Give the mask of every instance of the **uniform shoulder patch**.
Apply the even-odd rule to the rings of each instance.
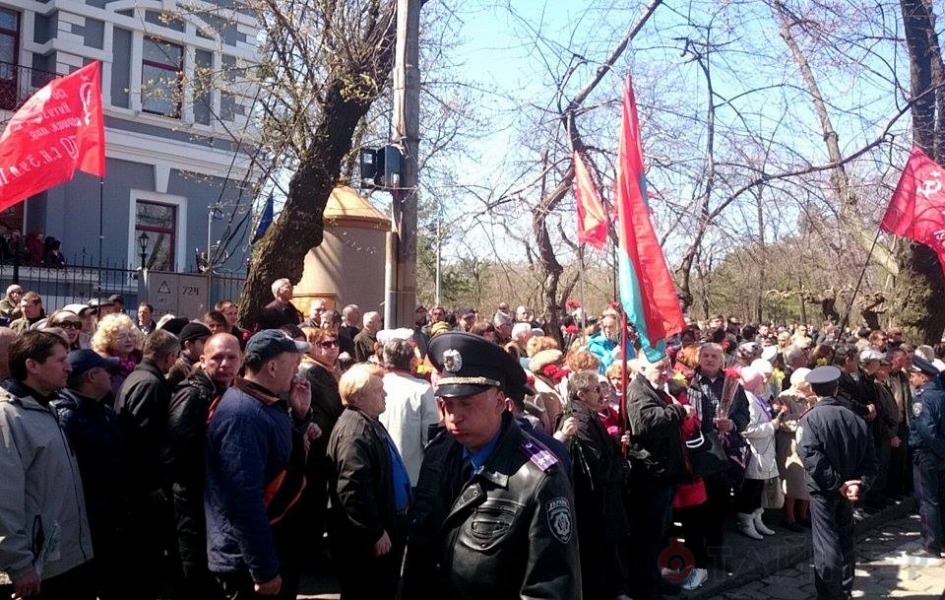
[[[912,405],[912,412],[914,417],[918,417],[922,414],[924,407],[923,403],[919,402],[914,402]]]
[[[545,507],[551,532],[556,539],[563,544],[569,544],[573,536],[573,521],[571,513],[570,503],[566,497],[558,497],[547,502]]]
[[[549,449],[539,442],[525,435],[520,447],[528,459],[545,473],[559,462],[556,456]]]

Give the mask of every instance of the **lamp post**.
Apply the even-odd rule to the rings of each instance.
[[[142,232],[138,238],[138,242],[140,253],[140,265],[143,272],[146,267],[147,252],[149,241],[149,237],[146,232]]]

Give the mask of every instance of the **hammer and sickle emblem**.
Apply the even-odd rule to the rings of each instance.
[[[937,170],[933,170],[930,174],[934,179],[923,180],[921,186],[917,191],[917,193],[922,194],[928,201],[933,194],[937,194],[942,189],[943,185],[939,177],[942,174]]]

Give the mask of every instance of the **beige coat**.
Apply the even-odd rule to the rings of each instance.
[[[780,420],[780,426],[776,436],[777,464],[785,496],[789,498],[804,500],[808,499],[808,494],[804,466],[802,461],[797,452],[796,435],[799,417],[809,409],[810,405],[807,399],[794,388],[790,388],[780,394],[776,401],[786,408]]]

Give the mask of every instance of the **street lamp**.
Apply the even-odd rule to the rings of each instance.
[[[149,237],[146,232],[142,232],[138,239],[138,243],[140,251],[141,269],[144,270],[147,257],[147,252],[149,241]]]

